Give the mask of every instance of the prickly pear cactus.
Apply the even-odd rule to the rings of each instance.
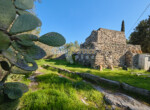
[[[60,34],[55,32],[51,32],[44,35],[40,37],[35,36],[37,35],[28,34],[24,34],[24,32],[30,31],[35,29],[40,26],[41,26],[41,22],[35,15],[31,14],[28,10],[33,8],[34,1],[32,0],[0,0],[0,55],[5,59],[7,60],[3,61],[0,61],[1,67],[3,70],[7,72],[6,76],[4,76],[4,77],[0,83],[0,92],[3,91],[2,93],[6,95],[8,98],[13,100],[21,97],[23,93],[27,92],[27,86],[23,84],[19,83],[5,83],[5,79],[6,80],[8,75],[13,72],[12,68],[16,66],[16,67],[26,71],[35,71],[38,67],[35,61],[33,60],[38,60],[42,58],[46,55],[45,51],[34,43],[35,42],[40,42],[48,45],[56,47],[64,45],[66,41],[64,37]]]

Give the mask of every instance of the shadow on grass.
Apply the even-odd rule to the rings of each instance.
[[[65,61],[67,60],[57,60],[49,59],[51,60],[47,59],[44,61],[48,62],[52,62],[56,65],[60,65],[68,67],[72,67],[81,68],[87,68],[88,70],[88,67],[86,67],[77,63],[73,64],[71,64],[67,62]]]
[[[57,66],[58,64],[61,68],[62,65],[62,67],[71,70],[69,71],[84,73],[90,73],[95,75],[98,76],[108,79],[121,82],[124,82],[130,85],[141,88],[145,89],[150,90],[150,85],[149,87],[150,81],[150,77],[142,76],[138,76],[135,74],[130,74],[133,72],[140,72],[140,70],[131,70],[127,71],[123,70],[113,70],[113,71],[106,69],[105,70],[101,72],[97,70],[89,68],[88,68],[79,64],[75,64],[73,65],[69,64],[64,60],[46,60],[44,61],[49,62]],[[149,74],[150,74],[150,73],[142,71],[143,72]],[[68,67],[70,68],[67,68]]]
[[[37,82],[42,83],[48,84],[50,88],[51,87],[53,86],[51,85],[56,85],[52,87],[56,88],[54,87],[58,88],[57,87],[67,88],[65,87],[69,88],[73,88],[79,90],[89,91],[93,89],[91,85],[88,85],[82,81],[72,81],[68,79],[62,77],[58,77],[58,75],[56,74],[48,74],[39,76],[36,77],[37,81]]]

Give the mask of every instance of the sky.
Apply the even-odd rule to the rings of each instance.
[[[87,37],[91,34],[92,30],[96,30],[100,28],[105,28],[107,29],[120,31],[121,29],[121,23],[123,19],[125,22],[125,34],[127,39],[130,35],[130,34],[142,19],[147,19],[150,14],[150,6],[144,14],[140,19],[138,23],[133,28],[133,26],[141,14],[148,5],[150,2],[150,0],[42,0],[41,4],[37,2],[35,3],[36,7],[36,13],[42,22],[42,26],[40,35],[47,34],[45,33],[52,32],[57,32],[63,35],[66,39],[67,43],[76,41],[76,39],[79,43],[83,43]],[[132,28],[132,30],[130,32],[128,31]]]

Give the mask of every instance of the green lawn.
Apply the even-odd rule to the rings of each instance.
[[[131,74],[131,72],[138,72],[146,74],[149,74],[150,76],[150,72],[147,72],[143,70],[131,70],[131,69],[127,71],[120,69],[108,70],[110,69],[105,69],[102,71],[101,72],[98,70],[93,69],[85,67],[81,65],[76,64],[72,65],[68,64],[65,60],[47,60],[44,59],[37,61],[38,65],[42,65],[47,64],[58,67],[70,70],[70,71],[86,73],[90,73],[101,77],[117,81],[122,82],[124,82],[128,84],[136,87],[143,88],[149,90],[150,90],[150,77],[142,76],[138,76],[134,74]]]
[[[105,107],[108,106],[104,101],[103,98],[103,94],[96,90],[90,85],[83,82],[81,77],[77,76],[72,76],[71,78],[73,79],[67,79],[59,76],[56,69],[44,69],[40,68],[37,70],[43,73],[43,74],[36,77],[38,85],[35,85],[31,86],[29,91],[22,96],[19,101],[14,101],[13,103],[9,102],[3,105],[0,105],[0,109],[3,108],[2,110],[14,110],[11,108],[17,106],[19,110],[105,110]],[[132,70],[126,71],[119,69],[111,70],[105,69],[105,70],[101,72],[98,70],[87,68],[81,65],[72,65],[68,64],[65,60],[46,60],[42,59],[42,60],[37,61],[38,65],[41,66],[45,64],[47,64],[67,69],[72,71],[79,72],[95,74],[95,75],[100,76],[105,78],[127,83],[134,86],[147,89],[150,90],[149,83],[150,85],[150,78],[146,78],[142,76],[138,76],[130,74],[132,72],[143,72],[146,74],[150,74],[150,73],[146,72],[142,70]],[[27,79],[27,76],[21,75],[22,76],[16,75],[10,75],[7,81],[19,81],[28,85],[30,85],[31,81]],[[82,101],[85,100],[86,104]]]
[[[20,106],[21,110],[90,110],[95,110],[99,109],[104,110],[103,97],[103,95],[99,92],[94,89],[89,85],[82,82],[80,78],[74,79],[72,80],[74,81],[65,78],[59,77],[56,71],[46,70],[47,69],[42,69],[41,72],[45,73],[46,74],[37,76],[37,82],[40,84],[35,88],[39,90],[35,91],[36,92],[30,91],[24,95],[21,99]],[[84,99],[88,105],[84,104],[81,100],[82,99]]]
[[[96,90],[90,85],[83,82],[81,78],[77,76],[75,78],[69,79],[61,77],[58,75],[57,71],[53,70],[43,69],[39,69],[37,70],[43,73],[42,75],[38,75],[36,78],[38,85],[32,86],[28,92],[24,94],[19,103],[18,102],[15,102],[15,106],[18,106],[19,109],[20,110],[105,110],[105,106],[107,106],[104,102],[103,98],[103,94]],[[24,83],[28,85],[31,83],[30,81],[26,79],[23,75],[21,76],[15,75],[11,75],[8,79],[7,81],[15,81],[19,80]],[[7,103],[7,105],[3,105],[4,110],[6,109],[5,107],[10,103]],[[9,108],[11,108],[13,106],[11,103],[11,107],[9,105]],[[86,104],[82,101],[83,99],[86,103]],[[13,110],[13,109],[7,109],[9,110]]]

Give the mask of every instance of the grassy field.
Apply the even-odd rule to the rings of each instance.
[[[146,74],[149,74],[150,76],[150,72],[147,72],[143,70],[132,70],[130,69],[127,71],[120,69],[108,70],[110,69],[105,69],[102,71],[101,72],[98,70],[93,69],[85,67],[81,65],[76,64],[72,65],[68,64],[65,60],[45,60],[43,59],[36,62],[40,65],[42,65],[47,64],[58,67],[63,68],[76,72],[89,73],[105,78],[121,82],[124,82],[128,84],[136,87],[143,88],[149,90],[150,90],[150,85],[149,87],[150,81],[150,77],[142,76],[138,76],[134,74],[130,74],[133,72],[138,72]]]
[[[44,74],[40,75],[39,74],[36,78],[38,85],[35,85],[30,88],[29,92],[25,93],[21,99],[20,100],[19,105],[18,103],[19,110],[105,110],[105,106],[106,106],[105,102],[103,100],[103,94],[96,90],[90,85],[83,82],[81,78],[76,76],[72,79],[69,79],[61,77],[57,74],[57,71],[44,69],[39,69],[38,71]],[[11,75],[8,79],[8,81],[15,81],[19,80],[24,83],[29,85],[31,82],[24,77],[25,76]],[[83,102],[84,100],[85,102],[85,103]]]
[[[13,110],[12,107],[18,106],[16,107],[20,110],[105,110],[105,107],[111,107],[107,105],[103,99],[103,94],[96,90],[90,85],[86,83],[83,82],[81,77],[75,76],[71,76],[71,80],[70,78],[65,78],[60,76],[55,69],[46,69],[40,68],[39,67],[38,72],[44,73],[41,75],[36,76],[36,83],[38,84],[30,86],[32,82],[28,79],[26,78],[30,75],[11,75],[9,76],[7,81],[9,82],[15,81],[19,81],[28,85],[30,88],[28,92],[24,94],[22,98],[21,97],[19,101],[16,100],[13,104],[9,102],[1,106],[0,104],[0,108],[5,108],[1,110],[5,110],[6,108],[10,108],[6,110]],[[98,70],[87,68],[81,65],[76,64],[72,65],[68,64],[65,60],[46,60],[42,59],[42,60],[37,61],[38,65],[41,66],[45,64],[49,64],[50,65],[55,66],[77,72],[89,73],[109,79],[127,83],[134,86],[150,90],[149,83],[150,85],[150,78],[146,78],[143,76],[137,76],[130,73],[132,72],[141,72],[146,74],[150,74],[150,73],[146,72],[142,70],[132,70],[126,71],[119,69],[112,70],[106,69],[101,72]]]

